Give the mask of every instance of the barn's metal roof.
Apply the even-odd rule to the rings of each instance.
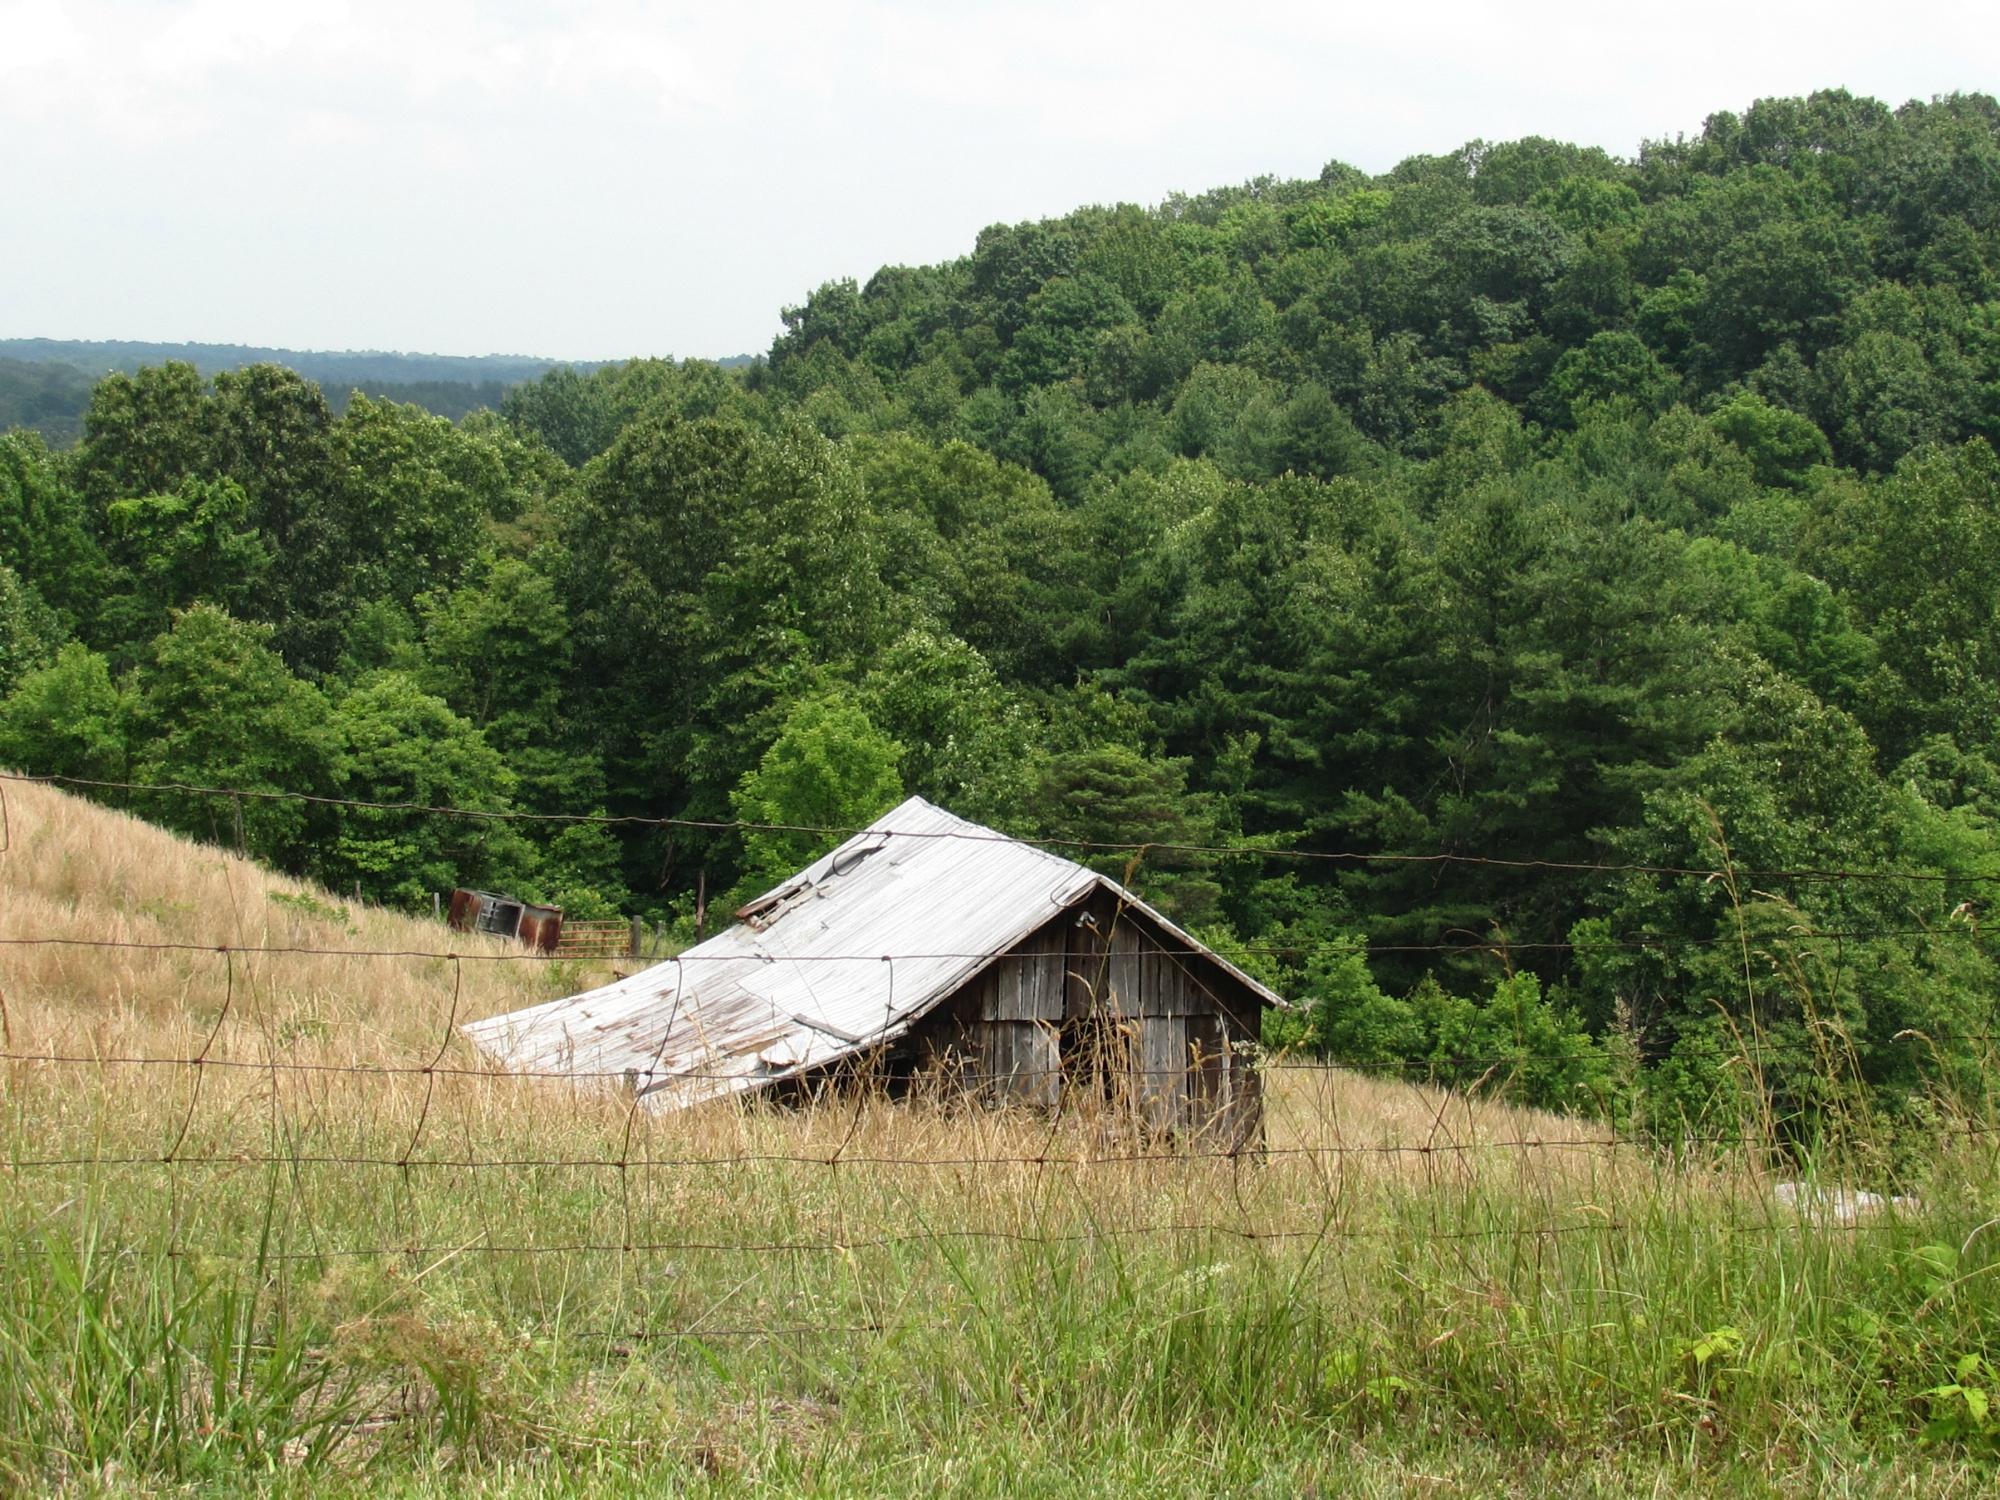
[[[626,1080],[650,1106],[671,1108],[761,1087],[892,1039],[1054,915],[1102,887],[1245,984],[1267,1003],[1284,1004],[1277,995],[1202,946],[1109,877],[911,798],[804,870],[743,908],[738,924],[678,956],[598,989],[464,1026],[464,1035],[508,1069]]]

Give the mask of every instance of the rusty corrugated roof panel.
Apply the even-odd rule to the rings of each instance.
[[[485,1053],[511,1069],[629,1078],[649,1104],[668,1109],[763,1086],[892,1039],[1052,916],[1102,887],[1144,912],[1195,951],[1207,950],[1106,876],[911,798],[813,864],[741,909],[741,922],[680,956],[598,989],[465,1026],[462,1030]],[[1269,990],[1216,955],[1206,954],[1269,1003],[1284,1003]]]

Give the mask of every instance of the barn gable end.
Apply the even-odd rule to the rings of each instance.
[[[1001,955],[913,1031],[922,1067],[948,1070],[959,1084],[999,1100],[1045,1107],[1061,1105],[1065,1090],[1096,1094],[1134,1106],[1148,1125],[1168,1131],[1213,1129],[1233,1142],[1254,1138],[1261,1113],[1260,1081],[1251,1054],[1260,1034],[1265,995],[1107,882]]]

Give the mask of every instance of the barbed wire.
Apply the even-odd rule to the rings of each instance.
[[[630,1173],[759,1167],[971,1169],[1013,1167],[1098,1169],[1156,1165],[1199,1166],[1220,1162],[1256,1164],[1266,1161],[1395,1157],[1448,1158],[1489,1151],[1521,1153],[1579,1151],[1667,1155],[1694,1147],[1737,1149],[1771,1145],[1767,1139],[1747,1132],[1677,1134],[1654,1143],[1638,1137],[1604,1136],[1323,1144],[1292,1146],[1247,1145],[1226,1149],[1189,1149],[1118,1153],[987,1153],[969,1156],[738,1152],[715,1156],[533,1157],[433,1157],[291,1152],[228,1152],[208,1154],[104,1154],[0,1159],[0,1172],[100,1168],[177,1170],[202,1168],[337,1167],[487,1171],[551,1170]],[[2000,1134],[2000,1126],[1967,1124],[1928,1127],[1931,1139],[1976,1139]]]
[[[1216,1150],[1191,1134],[1172,1147],[1085,1152],[1058,1148],[1054,1123],[1044,1150],[905,1155],[849,1149],[855,1131],[827,1151],[740,1151],[714,1155],[633,1151],[636,1096],[619,1155],[419,1154],[440,1079],[629,1081],[634,1069],[511,1071],[447,1062],[462,1003],[464,962],[572,961],[540,953],[167,942],[114,938],[21,935],[0,938],[0,945],[217,954],[223,961],[225,986],[222,1007],[190,1056],[109,1055],[9,1049],[0,1060],[21,1067],[180,1069],[194,1080],[164,1152],[93,1152],[0,1158],[0,1172],[165,1171],[177,1202],[182,1173],[277,1168],[392,1169],[406,1180],[426,1172],[615,1172],[622,1192],[602,1206],[624,1214],[626,1232],[611,1240],[504,1240],[485,1235],[463,1244],[390,1243],[292,1248],[200,1248],[180,1243],[177,1207],[165,1253],[172,1257],[302,1263],[341,1258],[609,1255],[837,1256],[910,1245],[966,1243],[1054,1246],[1149,1238],[1226,1238],[1253,1245],[1362,1240],[1497,1241],[1659,1229],[1580,1204],[1576,1219],[1455,1229],[1406,1223],[1277,1225],[1178,1218],[1061,1230],[944,1224],[906,1232],[770,1238],[653,1238],[636,1233],[622,1184],[652,1173],[753,1168],[947,1170],[1017,1168],[1090,1170],[1151,1165],[1253,1164],[1270,1160],[1461,1159],[1474,1152],[1670,1152],[1687,1147],[1773,1147],[1768,1132],[1681,1132],[1650,1140],[1616,1133],[1478,1138],[1425,1140],[1268,1145],[1258,1141]],[[449,962],[453,969],[452,997],[442,1036],[424,1065],[354,1064],[218,1054],[236,1003],[238,959],[265,955]],[[401,1151],[221,1150],[197,1127],[203,1077],[212,1069],[424,1079],[423,1106]],[[2000,878],[1886,870],[1707,870],[1668,866],[1183,845],[1024,839],[1058,847],[1136,854],[1158,852],[1690,877],[1941,882]],[[838,835],[861,830],[702,820],[493,812],[282,793],[0,773],[0,781],[63,782],[101,789],[291,800],[382,811],[525,820]],[[1744,942],[1741,930],[1714,934],[1634,934],[1576,941],[1372,943],[1360,939],[1236,947],[1226,953],[1298,959],[1320,953],[1504,954],[1518,952],[1697,948]],[[2000,1041],[1987,1033],[1928,1034],[1907,1030],[1888,1038],[1855,1038],[1836,1032],[1800,1039],[1753,1040],[1741,1046],[1740,1061],[1758,1067],[1773,1055],[1831,1055],[1910,1042],[1917,1047]],[[1344,1074],[1401,1070],[1429,1074],[1577,1060],[1566,1051],[1396,1060],[1383,1069],[1282,1061],[1261,1071]],[[782,1337],[882,1332],[889,1324],[875,1320],[847,1326],[789,1325],[609,1331],[576,1336],[614,1338]],[[1805,926],[1755,936],[1756,943],[1980,936],[1975,920],[1945,925],[1846,931]],[[770,955],[777,962],[877,964],[886,960],[1107,961],[1104,947],[1059,954]],[[1689,1233],[1788,1234],[1812,1227],[1849,1230],[1863,1225],[1823,1223],[1808,1213],[1726,1224],[1689,1222]],[[944,1074],[954,1089],[1019,1083],[1024,1073],[954,1069]],[[1971,1122],[1932,1127],[1933,1139],[1987,1137],[2000,1128]],[[646,1079],[743,1079],[744,1074],[654,1068]],[[1016,842],[998,834],[942,829],[908,835]],[[1182,1076],[1186,1069],[1127,1069],[1120,1077]],[[0,850],[12,841],[0,786]],[[737,956],[692,954],[676,962],[741,961]],[[286,1112],[275,1082],[269,1092],[274,1123]],[[856,1122],[869,1094],[856,1090]],[[1159,948],[1168,957],[1207,952]]]
[[[406,1063],[345,1063],[281,1058],[167,1054],[97,1053],[3,1050],[0,1062],[47,1066],[213,1068],[272,1073],[330,1074],[372,1077],[442,1077],[498,1082],[565,1082],[596,1083],[741,1081],[746,1075],[740,1071],[699,1067],[511,1068],[500,1064]],[[1525,1049],[1500,1053],[1448,1052],[1435,1056],[1363,1062],[1297,1059],[1281,1056],[1258,1066],[1264,1076],[1307,1075],[1351,1076],[1393,1072],[1429,1073],[1579,1061],[1578,1051]],[[1749,1063],[1787,1054],[1814,1057],[1901,1045],[1917,1050],[1952,1045],[2000,1045],[2000,1032],[1936,1033],[1912,1029],[1882,1037],[1855,1037],[1843,1032],[1828,1032],[1824,1037],[1744,1039],[1736,1054]],[[1030,1078],[1032,1070],[994,1071],[940,1064],[940,1076],[955,1086],[986,1087]],[[1184,1077],[1184,1068],[1116,1067],[1119,1077]],[[840,1068],[861,1055],[851,1054],[827,1065],[830,1086],[839,1086]]]
[[[114,1167],[129,1168],[327,1166],[410,1169],[647,1171],[755,1166],[970,1168],[1011,1166],[1100,1168],[1161,1163],[1191,1166],[1214,1161],[1456,1156],[1475,1152],[1630,1151],[1668,1154],[1697,1147],[1738,1149],[1773,1145],[1770,1133],[1652,1129],[1635,1134],[1523,1135],[1466,1140],[1431,1137],[1421,1142],[1325,1142],[1291,1146],[1237,1142],[1211,1147],[1198,1129],[1166,1148],[1078,1152],[1054,1150],[1055,1128],[1078,1111],[1057,1109],[1046,1145],[1033,1152],[902,1155],[849,1151],[846,1138],[831,1151],[634,1154],[630,1119],[621,1155],[415,1155],[422,1119],[401,1155],[292,1151],[273,1153],[238,1150],[193,1154],[182,1152],[198,1102],[200,1075],[208,1069],[235,1070],[273,1079],[286,1074],[426,1079],[426,1113],[436,1079],[447,1078],[482,1082],[646,1085],[692,1081],[744,1082],[743,1072],[655,1067],[635,1081],[635,1069],[509,1070],[493,1065],[347,1063],[213,1055],[220,1015],[202,1050],[191,1056],[4,1051],[0,1061],[18,1066],[92,1068],[136,1067],[184,1069],[196,1078],[179,1133],[164,1151],[0,1158],[0,1171]],[[1538,1063],[1574,1064],[1576,1051],[1526,1051],[1396,1059],[1375,1067],[1320,1060],[1260,1062],[1256,1074],[1267,1083],[1292,1075],[1350,1077],[1402,1073],[1445,1089]],[[1835,1032],[1819,1038],[1742,1039],[1739,1051],[1722,1062],[1764,1068],[1783,1057],[1854,1062],[1869,1047],[1899,1044],[1932,1049],[1945,1045],[2000,1044],[2000,1033],[1929,1033],[1911,1029],[1869,1044]],[[933,1080],[959,1098],[1006,1106],[1009,1092],[1066,1079],[1062,1067],[1003,1071],[944,1066]],[[870,1101],[898,1104],[901,1097],[881,1090],[872,1066],[862,1058],[829,1070],[823,1081],[799,1078],[822,1101],[852,1093],[858,1110]],[[1183,1077],[1184,1069],[1112,1065],[1107,1071],[1143,1092],[1146,1079]],[[2000,1126],[1965,1123],[1929,1127],[1934,1138],[1974,1138],[2000,1133]],[[1134,1105],[1124,1116],[1144,1134],[1142,1109]],[[1282,1122],[1285,1111],[1265,1111]]]
[[[235,1152],[191,1155],[133,1154],[0,1159],[0,1170],[72,1170],[90,1167],[166,1169],[286,1166],[518,1171],[533,1170],[635,1172],[777,1166],[828,1168],[879,1167],[962,1170],[991,1167],[1113,1168],[1154,1164],[1198,1165],[1219,1161],[1364,1156],[1453,1156],[1488,1150],[1643,1149],[1636,1142],[1615,1138],[1569,1138],[1419,1143],[1390,1143],[1143,1152],[1098,1155],[997,1153],[968,1156],[737,1152],[711,1157],[412,1157],[301,1152]],[[1740,1145],[1749,1140],[1744,1136],[1700,1136],[1682,1143]]]
[[[61,935],[0,935],[0,946],[41,946],[225,954],[486,962],[595,964],[740,963],[747,956],[739,952],[583,957],[530,950],[423,949],[155,940]],[[1169,947],[1153,939],[1143,953],[1179,957],[1242,956],[1305,960],[1324,955],[1461,954],[1670,950],[1736,945],[1745,935],[1731,931],[1706,934],[1634,934],[1595,939],[1514,940],[1502,938],[1471,942],[1383,943],[1362,939],[1331,939],[1302,943]],[[863,963],[985,960],[996,963],[1047,961],[1099,963],[1107,959],[1106,949],[1038,950],[1032,954],[983,950],[943,950],[894,954],[758,953],[759,961],[781,964]],[[1967,921],[1947,925],[1844,929],[1794,925],[1776,932],[1751,932],[1751,941],[1863,941],[1953,936],[1983,940],[1982,930]]]
[[[61,935],[0,937],[0,946],[50,945],[79,948],[213,954],[223,959],[226,1002],[197,1055],[0,1050],[0,1061],[33,1066],[220,1068],[285,1073],[386,1077],[462,1078],[479,1081],[646,1082],[744,1082],[742,1069],[694,1067],[511,1069],[496,1064],[462,1065],[444,1060],[458,1013],[465,961],[545,960],[545,954],[421,949],[368,949],[295,944],[218,944]],[[309,1061],[270,1055],[246,1058],[213,1055],[233,998],[236,958],[250,955],[423,960],[452,964],[452,1018],[431,1061],[420,1064]],[[1578,1061],[1576,1049],[1475,1054],[1447,1053],[1362,1064],[1281,1059],[1266,1065],[1273,1073],[1407,1073],[1436,1083],[1470,1071]],[[1904,1042],[1920,1047],[2000,1043],[2000,1035],[1984,1032],[1928,1032],[1912,1028],[1887,1037],[1856,1037],[1844,1031],[1827,1029],[1806,1038],[1738,1038],[1742,1062],[1757,1066],[1781,1056],[1854,1056]],[[1112,958],[1102,946],[1083,950],[1029,954],[958,951],[900,955],[903,961],[933,959],[1104,964]],[[1975,927],[1863,930],[1796,928],[1777,935],[1788,940],[1854,940],[1885,937],[1980,936]],[[1648,934],[1604,940],[1603,946],[1708,946],[1742,941],[1737,933],[1695,937]],[[978,1089],[1021,1083],[1022,1073],[949,1068],[949,1080],[955,1088]],[[887,964],[892,975],[897,955],[773,954],[773,963]],[[1598,944],[1453,944],[1397,945],[1417,951],[1490,954],[1516,948],[1545,946],[1576,950]],[[1236,951],[1281,953],[1294,958],[1321,952],[1369,952],[1374,944],[1336,941]],[[663,960],[681,968],[704,961],[739,962],[740,955],[694,953]],[[1116,1068],[1138,1082],[1152,1076],[1179,1077],[1182,1069]],[[1196,956],[1204,950],[1161,948],[1163,957]],[[838,1063],[813,1075],[821,1080],[841,1077]],[[1648,1049],[1637,1043],[1634,1058]]]
[[[515,809],[483,809],[405,801],[384,801],[262,788],[215,787],[183,782],[141,783],[47,773],[0,772],[0,780],[121,792],[289,802],[375,812],[394,812],[485,821],[641,827],[720,833],[783,833],[842,839],[873,831],[890,838],[1024,844],[1048,850],[1070,849],[1102,854],[1163,854],[1228,858],[1278,859],[1358,865],[1457,866],[1583,874],[1639,874],[1708,880],[1726,878],[1826,882],[1997,883],[2000,872],[1990,873],[1832,867],[1760,868],[1744,866],[1725,869],[1625,861],[1590,862],[1441,852],[1425,853],[1299,849],[1266,844],[1226,845],[1179,841],[1108,841],[1049,836],[1014,836],[986,829],[872,829],[864,827],[695,818],[668,815],[546,813]]]
[[[314,1262],[335,1259],[397,1257],[429,1260],[468,1255],[527,1256],[554,1255],[850,1255],[858,1252],[946,1242],[987,1243],[1044,1247],[1151,1238],[1198,1237],[1229,1239],[1247,1244],[1345,1241],[1447,1242],[1521,1240],[1659,1230],[1658,1222],[1639,1223],[1606,1215],[1589,1215],[1561,1223],[1496,1225],[1454,1231],[1418,1224],[1264,1227],[1213,1220],[1168,1220],[1132,1225],[1093,1225],[1086,1229],[1054,1231],[978,1227],[932,1228],[901,1233],[816,1239],[723,1240],[469,1241],[453,1244],[412,1243],[322,1247],[309,1250],[231,1250],[173,1244],[163,1252],[170,1257],[259,1263]],[[1689,1232],[1736,1236],[1785,1235],[1804,1230],[1854,1232],[1873,1226],[1858,1222],[1839,1222],[1828,1215],[1784,1210],[1763,1219],[1688,1224]]]
[[[848,1337],[861,1334],[918,1331],[949,1332],[962,1328],[963,1324],[949,1321],[898,1321],[893,1323],[875,1322],[842,1325],[812,1324],[754,1325],[712,1328],[630,1329],[588,1329],[564,1332],[562,1336],[584,1342],[600,1342],[614,1345],[669,1340],[692,1340],[754,1338]]]

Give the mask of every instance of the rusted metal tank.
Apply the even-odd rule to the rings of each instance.
[[[554,953],[558,946],[563,924],[563,913],[560,907],[522,902],[516,936],[524,945],[544,953]]]
[[[482,932],[515,939],[538,951],[553,954],[559,942],[562,924],[562,908],[525,902],[502,894],[459,888],[452,892],[447,922],[454,930]]]

